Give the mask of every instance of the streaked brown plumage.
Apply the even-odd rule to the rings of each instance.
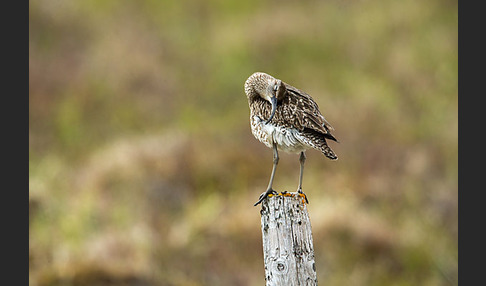
[[[257,72],[249,77],[245,83],[245,92],[249,101],[251,129],[254,136],[268,147],[273,149],[274,155],[274,162],[271,176],[267,191],[262,194],[255,205],[259,204],[268,194],[275,193],[272,188],[273,180],[278,159],[278,149],[291,153],[300,153],[300,176],[298,192],[303,194],[302,187],[303,168],[305,160],[305,150],[312,148],[320,151],[331,160],[337,160],[337,156],[328,145],[326,139],[338,141],[330,132],[334,129],[326,120],[319,110],[317,103],[306,93],[265,73]]]

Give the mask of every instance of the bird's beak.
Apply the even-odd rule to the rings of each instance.
[[[274,95],[269,99],[271,99],[272,111],[271,115],[267,121],[264,123],[267,124],[271,121],[275,114],[277,106],[277,99],[275,95]]]

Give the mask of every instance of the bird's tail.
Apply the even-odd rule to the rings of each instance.
[[[332,160],[337,160],[338,158],[337,156],[331,148],[326,144],[320,148],[320,150],[325,156]]]
[[[306,141],[305,143],[315,149],[320,151],[328,158],[332,160],[337,160],[338,158],[336,154],[334,152],[328,145],[326,141],[326,139],[328,135],[315,131],[316,130],[305,129],[303,133],[304,136]]]

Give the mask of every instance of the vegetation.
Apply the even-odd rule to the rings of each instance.
[[[249,110],[242,84],[254,71],[264,71],[307,92],[316,100],[341,143],[330,143],[340,158],[334,163],[315,150],[308,151],[303,187],[310,201],[309,208],[314,236],[318,281],[323,285],[457,285],[458,267],[458,162],[457,1],[332,1],[190,1],[58,1],[46,0],[29,2],[29,280],[32,285],[264,285],[264,276],[259,207],[252,206],[266,186],[271,171],[272,151],[252,137],[249,126]],[[282,153],[274,184],[277,191],[295,191],[298,181],[298,156]]]

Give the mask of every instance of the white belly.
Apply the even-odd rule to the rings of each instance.
[[[260,119],[257,115],[250,117],[251,123],[251,127],[252,133],[260,142],[264,143],[267,147],[272,148],[273,143],[276,144],[278,149],[289,153],[299,153],[303,151],[311,147],[303,143],[304,139],[300,134],[298,130],[294,128],[286,128],[272,124],[272,122],[265,124],[265,121]]]

